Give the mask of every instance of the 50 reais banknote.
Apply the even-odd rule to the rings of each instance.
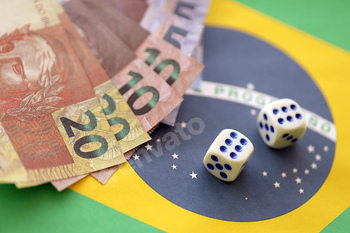
[[[49,1],[44,1],[4,0],[2,4],[0,19],[9,23],[0,28],[0,41],[1,49],[0,58],[1,74],[0,78],[1,124],[1,158],[0,181],[5,182],[41,181],[55,180],[85,174],[124,162],[125,158],[89,80],[67,37],[58,17]],[[14,12],[8,9],[17,9]]]

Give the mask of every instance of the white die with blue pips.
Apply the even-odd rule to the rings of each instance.
[[[234,181],[240,173],[249,159],[254,150],[254,147],[250,140],[238,131],[231,129],[224,129],[216,138],[208,150],[203,160],[204,165],[209,172],[216,177],[224,181]]]
[[[306,130],[306,124],[305,115],[298,103],[293,100],[289,99],[279,99],[265,106],[260,112],[257,118],[257,123],[259,132],[261,137],[265,144],[274,149],[279,149],[287,147],[293,145],[297,141],[301,139],[304,134]]]

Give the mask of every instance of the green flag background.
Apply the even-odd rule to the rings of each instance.
[[[159,232],[159,230],[101,204],[69,189],[59,193],[49,184],[22,190],[18,190],[12,185],[0,185],[0,232],[75,232]],[[345,50],[350,51],[350,19],[349,15],[350,9],[350,1],[344,0],[335,0],[331,1],[321,0],[296,0],[292,1],[282,0],[278,1],[266,0],[240,0],[239,2],[264,13],[276,19],[288,24],[313,36],[319,38]],[[323,232],[347,232],[350,227],[350,209],[348,209],[323,230]]]

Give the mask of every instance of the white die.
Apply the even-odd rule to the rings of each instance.
[[[203,160],[204,165],[209,172],[216,177],[224,181],[234,181],[240,173],[244,167],[254,150],[253,144],[251,143],[249,139],[239,132],[235,130],[229,129],[225,129],[217,136],[208,150]]]
[[[293,100],[289,99],[280,99],[269,104],[264,107],[260,112],[257,119],[257,126],[261,137],[265,143],[265,144],[274,149],[279,149],[287,147],[293,145],[296,141],[301,139],[304,134],[306,130],[306,124],[305,115],[298,103]]]

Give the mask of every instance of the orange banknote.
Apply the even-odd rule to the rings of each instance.
[[[122,163],[125,159],[92,86],[66,35],[58,17],[49,1],[39,1],[31,2],[20,0],[13,1],[7,0],[2,2],[1,19],[9,23],[0,28],[0,44],[1,48],[0,59],[0,95],[1,107],[0,112],[1,134],[0,141],[1,145],[0,158],[1,162],[0,177],[0,182],[42,181],[55,180],[84,174]],[[17,9],[14,13],[8,9]]]

